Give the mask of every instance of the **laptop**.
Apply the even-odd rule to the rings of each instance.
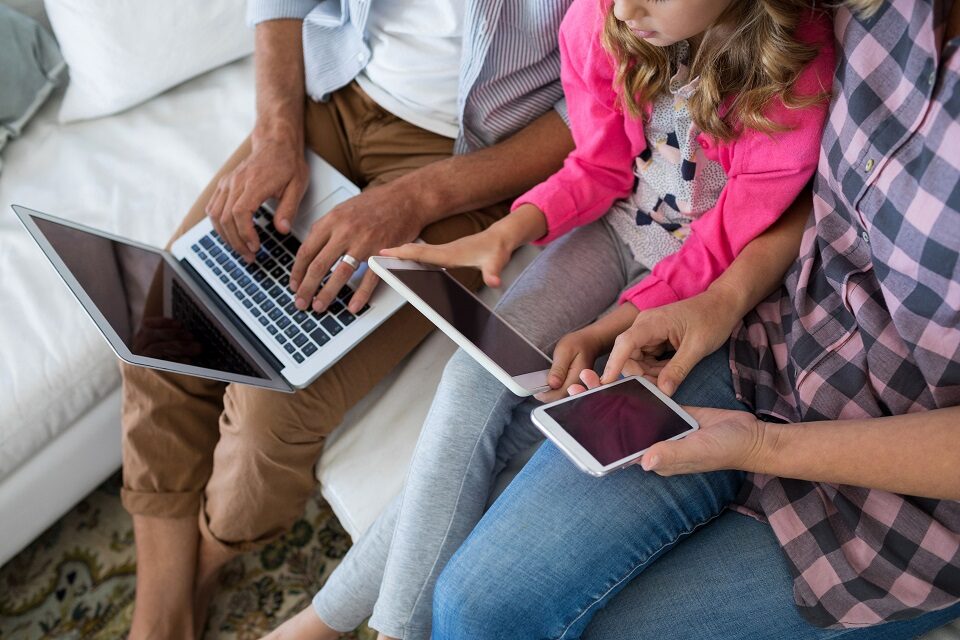
[[[97,326],[118,357],[131,364],[227,382],[246,384],[287,392],[307,386],[402,306],[405,300],[390,287],[378,287],[367,305],[354,316],[346,307],[367,268],[364,264],[338,293],[336,299],[325,312],[299,311],[287,284],[295,255],[312,224],[340,203],[359,193],[359,189],[320,157],[309,152],[311,183],[289,235],[280,234],[272,224],[275,200],[264,202],[253,218],[262,245],[254,263],[249,265],[217,234],[208,217],[190,229],[166,251],[14,204],[13,210]]]

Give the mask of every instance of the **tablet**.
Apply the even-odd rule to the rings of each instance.
[[[371,269],[501,382],[517,396],[529,396],[549,389],[548,376],[552,361],[441,267],[387,257],[375,256],[368,260]]]
[[[639,459],[648,448],[657,442],[682,438],[699,429],[698,423],[678,405],[643,377],[630,377],[539,407],[532,414],[533,423],[583,471],[598,477],[622,468]]]

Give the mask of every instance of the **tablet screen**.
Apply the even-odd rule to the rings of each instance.
[[[412,270],[390,269],[391,273],[512,377],[550,369],[551,361],[530,345],[506,323],[483,305],[444,270]]]
[[[599,462],[605,466],[628,457],[647,448],[660,441],[666,440],[691,430],[691,425],[682,418],[647,388],[635,380],[630,380],[546,409],[546,413]]]

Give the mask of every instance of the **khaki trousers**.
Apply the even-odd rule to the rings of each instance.
[[[240,551],[255,548],[282,534],[301,514],[316,485],[314,469],[327,435],[341,422],[346,411],[354,405],[426,337],[433,326],[409,305],[398,312],[307,388],[290,394],[123,365],[123,505],[132,514],[171,518],[198,516],[201,535],[218,544]],[[361,187],[376,186],[452,154],[453,141],[410,124],[386,112],[353,83],[334,94],[327,104],[308,101],[305,116],[306,144]],[[442,243],[483,230],[508,211],[505,204],[444,219],[425,228],[421,237],[429,243]],[[175,233],[174,239],[198,222],[219,178],[240,163],[251,151],[249,138],[238,148],[201,195]],[[473,272],[460,275],[473,289],[481,285],[480,275]]]

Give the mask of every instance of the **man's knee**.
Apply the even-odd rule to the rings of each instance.
[[[230,385],[224,397],[224,414],[221,420],[221,436],[243,441],[250,447],[268,455],[272,451],[292,446],[320,443],[336,425],[331,423],[335,418],[321,407],[314,407],[312,411],[304,407],[300,393],[288,394],[246,386]]]

